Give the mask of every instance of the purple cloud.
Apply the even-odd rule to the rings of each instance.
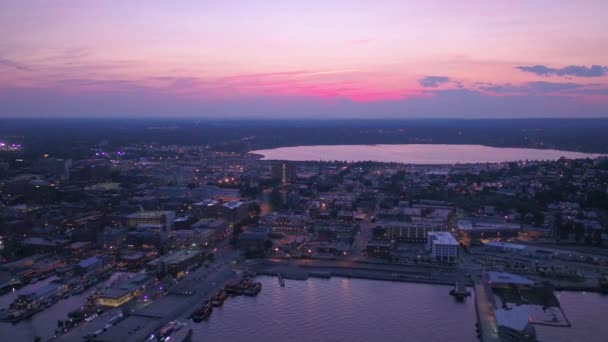
[[[441,76],[427,76],[423,78],[419,80],[418,79],[419,84],[423,87],[430,87],[432,88],[437,87],[442,84],[450,82],[450,78],[449,77]]]
[[[6,67],[23,71],[30,71],[30,68],[17,62],[4,58],[0,56],[0,67],[4,66],[5,67]]]
[[[531,82],[519,85],[514,85],[509,83],[503,84],[483,84],[478,89],[485,91],[499,94],[512,93],[553,93],[557,92],[568,91],[585,87],[586,85],[577,83],[567,82],[548,82],[538,81],[536,82]]]
[[[564,76],[587,77],[600,77],[604,76],[608,74],[608,67],[600,65],[592,65],[591,67],[572,65],[561,68],[553,68],[542,65],[536,65],[532,66],[518,66],[515,68],[520,70],[520,71],[532,73],[541,76],[549,77],[550,76]]]

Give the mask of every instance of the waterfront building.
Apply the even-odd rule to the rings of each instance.
[[[510,253],[523,254],[528,252],[528,248],[526,245],[496,241],[489,241],[484,244],[487,249],[493,251],[507,252]]]
[[[452,262],[457,260],[459,247],[459,243],[450,232],[427,232],[427,238],[426,249],[431,252],[432,257],[436,260],[441,261],[447,261]]]
[[[179,250],[151,261],[147,265],[149,270],[153,270],[160,274],[169,274],[175,277],[182,277],[191,268],[201,264],[204,260],[204,255],[201,249],[197,250]]]
[[[263,250],[267,241],[269,237],[270,229],[266,227],[260,226],[246,231],[242,232],[239,237],[238,244],[241,249],[248,250],[253,250],[258,251]]]
[[[117,307],[127,303],[134,298],[139,296],[143,290],[150,286],[155,282],[155,278],[152,274],[146,273],[139,273],[132,277],[125,277],[120,279],[104,290],[97,299],[97,303],[102,306],[113,307]]]
[[[390,258],[392,253],[393,245],[392,243],[388,241],[376,240],[372,240],[367,243],[366,248],[366,252],[367,256],[379,258]]]
[[[400,222],[396,221],[386,222],[383,224],[385,228],[388,239],[404,242],[426,242],[428,232],[437,231],[445,231],[445,224],[441,221],[427,221],[421,220],[414,222]]]
[[[536,341],[536,331],[529,318],[531,313],[529,307],[521,305],[523,306],[514,306],[507,309],[495,309],[494,314],[496,318],[496,323],[498,327],[498,332],[501,340],[508,341]]]
[[[466,244],[475,243],[485,239],[496,239],[517,237],[521,230],[521,225],[517,223],[509,223],[500,221],[488,220],[459,220],[457,224],[460,239]]]

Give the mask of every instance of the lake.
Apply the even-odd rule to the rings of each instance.
[[[493,163],[523,160],[556,160],[562,157],[571,159],[592,158],[603,156],[602,154],[586,153],[545,149],[511,148],[500,148],[477,145],[451,145],[429,144],[406,144],[404,145],[334,145],[300,146],[251,151],[250,153],[263,155],[263,160],[316,161],[346,161],[350,162],[365,161],[388,162],[428,165],[483,163]]]

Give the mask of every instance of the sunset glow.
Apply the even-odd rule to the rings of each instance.
[[[7,0],[0,2],[0,115],[5,117],[124,116],[173,116],[285,118],[374,117],[608,117],[608,27],[604,18],[608,10],[607,1],[478,1],[269,1],[65,1]]]

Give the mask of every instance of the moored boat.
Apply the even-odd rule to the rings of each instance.
[[[213,305],[217,307],[222,305],[225,300],[227,296],[227,294],[225,290],[220,290],[212,299],[211,301]]]
[[[191,317],[192,317],[193,321],[197,322],[197,323],[202,321],[208,318],[210,315],[212,311],[212,303],[208,300],[203,303],[203,304],[198,310],[193,313]]]
[[[261,290],[261,283],[257,282],[254,283],[248,288],[244,290],[244,294],[248,296],[254,296],[258,294]]]

